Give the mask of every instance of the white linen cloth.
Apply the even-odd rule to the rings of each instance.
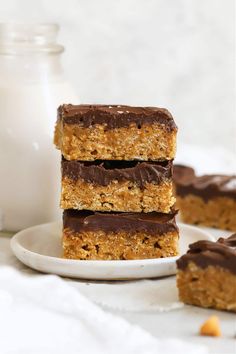
[[[0,350],[1,354],[61,354],[94,353],[111,354],[115,353],[156,354],[162,353],[169,354],[175,353],[202,354],[207,353],[205,347],[175,339],[156,339],[144,330],[134,325],[129,324],[126,320],[106,312],[90,301],[69,283],[55,275],[23,275],[19,272],[9,267],[2,266],[0,270]]]
[[[184,304],[178,300],[178,291],[176,285],[176,278],[174,276],[161,279],[139,280],[104,283],[105,282],[71,282],[72,286],[80,290],[87,298],[100,305],[104,308],[113,309],[120,311],[137,312],[145,311],[146,312],[166,312],[178,309],[183,308]]]

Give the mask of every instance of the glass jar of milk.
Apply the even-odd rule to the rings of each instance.
[[[60,214],[59,205],[60,183],[60,154],[53,145],[53,135],[57,108],[61,103],[78,102],[77,97],[72,88],[64,79],[60,59],[63,47],[55,42],[59,27],[53,24],[0,24],[0,229],[12,231],[19,230],[33,225],[47,222],[57,219]]]

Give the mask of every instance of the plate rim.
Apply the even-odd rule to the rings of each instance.
[[[25,254],[26,253],[38,259],[43,259],[48,262],[58,263],[63,264],[65,263],[73,265],[78,264],[82,265],[87,264],[99,266],[110,265],[110,266],[115,265],[122,267],[137,266],[142,265],[145,261],[145,265],[152,264],[155,262],[160,261],[159,263],[162,264],[175,262],[181,255],[176,256],[172,257],[160,258],[142,259],[134,260],[83,260],[69,259],[51,256],[46,255],[35,252],[24,247],[22,245],[20,242],[20,238],[26,231],[28,232],[32,231],[37,228],[42,227],[48,227],[54,225],[60,224],[60,221],[55,221],[53,222],[45,223],[36,225],[22,230],[18,232],[11,238],[10,245],[12,251],[18,260],[19,259],[16,253],[20,252]],[[209,241],[215,241],[215,238],[207,231],[203,230],[197,227],[180,222],[176,225],[180,228],[186,228],[192,231],[202,232],[201,233],[208,237]]]

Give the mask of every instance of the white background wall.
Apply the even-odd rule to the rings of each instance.
[[[0,21],[52,21],[61,24],[60,42],[67,48],[63,58],[68,77],[78,90],[82,103],[123,103],[137,105],[153,105],[167,107],[173,114],[179,127],[179,141],[180,151],[184,152],[187,144],[193,144],[203,148],[225,149],[234,154],[236,145],[235,106],[235,22],[234,0],[67,0],[0,0]],[[216,154],[212,154],[212,159],[217,159]]]

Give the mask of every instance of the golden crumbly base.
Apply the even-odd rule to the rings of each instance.
[[[185,270],[178,270],[177,275],[177,286],[179,290],[179,297],[184,303],[208,308],[213,308],[221,310],[226,310],[236,312],[236,276],[226,269],[216,266],[209,266],[206,268],[201,268],[191,261]]]
[[[177,196],[177,206],[180,210],[180,215],[182,220],[187,223],[192,224],[198,224],[210,227],[214,227],[227,230],[236,231],[236,201],[232,199],[225,197],[218,197],[213,199],[206,202],[198,196],[188,195],[189,196],[183,197]]]
[[[79,233],[69,229],[64,229],[63,236],[63,244],[64,258],[83,260],[124,260],[141,259],[156,258],[169,257],[178,255],[178,231],[171,232],[161,235],[152,236],[141,232],[134,234],[130,234],[124,231],[106,233],[102,230]]]
[[[135,212],[150,212],[154,211],[166,213],[169,213],[175,202],[175,199],[172,194],[172,182],[168,180],[160,184],[155,184],[147,183],[144,189],[141,189],[133,183],[128,181],[123,182],[113,181],[108,186],[100,186],[87,183],[82,180],[74,181],[65,176],[62,180],[61,205],[60,203],[61,209],[71,209],[101,211],[112,211]]]
[[[54,141],[55,145],[60,149],[64,157],[68,160],[94,160],[98,159],[111,160],[131,160],[135,159],[146,160],[169,160],[175,158],[176,148],[176,135],[177,131],[167,131],[164,125],[158,124],[148,125],[144,125],[139,128],[133,123],[128,127],[107,130],[105,125],[96,125],[87,129],[74,124],[64,124],[58,121],[55,130]]]

